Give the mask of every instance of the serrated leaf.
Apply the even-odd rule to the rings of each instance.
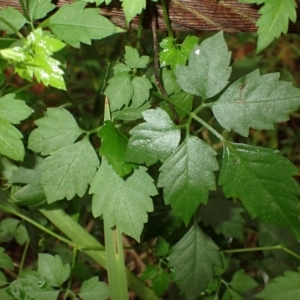
[[[25,152],[24,147],[24,146],[21,140],[23,137],[21,133],[12,125],[9,122],[5,120],[0,119],[0,154],[2,154],[14,160],[21,161],[23,160]]]
[[[47,111],[46,116],[42,118],[35,121],[35,124],[39,127],[33,131],[29,137],[29,143],[28,148],[36,152],[39,152],[43,155],[47,155],[65,146],[73,144],[76,139],[84,132],[80,129],[71,113],[63,108],[48,108]]]
[[[49,254],[42,253],[38,253],[38,272],[42,277],[46,279],[49,284],[54,287],[58,287],[62,285],[69,277],[71,272],[70,264],[63,264],[62,259],[57,255],[53,256]]]
[[[276,151],[270,149],[242,144],[235,144],[227,142],[224,146],[223,160],[218,184],[223,185],[223,190],[226,197],[239,198],[252,218],[258,217],[267,224],[274,224],[285,228],[291,231],[299,240],[300,234],[298,211],[298,197],[300,189],[297,183],[291,176],[298,174],[298,169]]]
[[[108,96],[109,101],[111,110],[114,111],[128,105],[133,95],[133,90],[131,82],[131,78],[130,74],[123,73],[111,78],[108,82],[109,84],[104,93]]]
[[[245,270],[241,269],[237,271],[236,271],[233,277],[231,282],[229,283],[232,288],[237,292],[241,294],[253,289],[258,285],[256,281],[248,275],[245,274]]]
[[[14,265],[12,260],[10,256],[8,256],[5,252],[4,254],[4,250],[1,246],[0,248],[0,268],[12,270],[14,269]]]
[[[6,94],[6,95],[0,98],[0,118],[9,122],[13,124],[19,124],[21,120],[27,119],[32,112],[32,109],[26,105],[25,101],[21,100],[15,99],[16,94]]]
[[[0,29],[8,32],[6,33],[11,34],[18,30],[22,28],[27,21],[25,17],[17,10],[12,7],[6,7],[8,8],[1,9],[0,12]],[[7,25],[10,24],[11,26]],[[5,22],[2,21],[5,20]]]
[[[243,232],[245,221],[241,215],[244,211],[243,207],[235,205],[232,201],[230,201],[223,199],[219,195],[215,195],[215,197],[211,197],[206,205],[201,206],[200,214],[202,222],[206,226],[212,226],[216,233],[221,233],[227,237],[231,237],[243,240]]]
[[[199,38],[195,36],[190,36],[188,35],[180,46],[182,54],[184,55],[186,59],[188,59],[192,50],[196,43],[197,44],[199,42]]]
[[[29,15],[32,21],[35,20],[37,20],[46,17],[46,15],[56,7],[55,5],[51,3],[51,0],[27,0],[27,7]]]
[[[182,219],[185,223],[187,225],[200,203],[206,203],[208,199],[209,190],[215,190],[216,187],[214,171],[218,170],[218,164],[215,157],[216,153],[210,146],[201,140],[195,137],[188,136],[184,142],[180,146],[163,164],[160,169],[160,173],[157,186],[164,188],[164,200],[166,204],[170,204],[172,208]]]
[[[300,274],[298,269],[298,272],[288,271],[284,272],[284,276],[277,277],[261,292],[255,295],[255,298],[267,300],[275,300],[273,299],[280,300],[298,300],[300,297]]]
[[[84,300],[105,300],[109,298],[110,296],[109,289],[106,283],[102,282],[99,282],[98,277],[94,277],[84,281],[80,289],[79,296]]]
[[[282,31],[282,33],[286,34],[288,30],[289,20],[295,23],[297,16],[296,11],[297,3],[293,0],[264,0],[264,5],[259,11],[260,17],[257,22],[258,32],[257,30],[258,36],[257,52],[259,52],[269,45],[273,40],[274,38],[278,38]]]
[[[133,107],[138,107],[142,105],[149,99],[150,93],[149,91],[152,87],[151,83],[149,79],[144,77],[134,77],[131,82],[133,90],[132,104],[130,105]]]
[[[5,291],[14,299],[21,299],[42,300],[57,300],[58,295],[60,290],[55,290],[44,281],[44,280],[31,275],[26,275],[25,278],[19,278],[11,283],[9,287]]]
[[[170,256],[169,266],[175,268],[175,280],[178,281],[180,287],[188,300],[196,299],[206,287],[209,282],[213,280],[214,276],[213,271],[213,266],[217,266],[222,267],[222,261],[218,250],[218,246],[197,226],[193,226],[175,246],[174,245],[173,251]]]
[[[74,47],[80,48],[80,42],[87,44],[91,44],[91,39],[100,39],[118,32],[124,31],[117,27],[107,19],[99,14],[99,9],[93,8],[84,8],[85,6],[84,2],[77,1],[69,5],[67,3],[55,13],[47,24],[51,30],[58,38],[63,40],[67,43]]]
[[[113,68],[115,76],[116,75],[118,75],[122,73],[126,73],[126,74],[130,72],[131,70],[131,68],[126,65],[122,63],[120,63],[116,64]]]
[[[102,138],[102,142],[100,150],[100,155],[105,156],[108,162],[113,168],[116,173],[121,177],[122,177],[130,173],[134,165],[125,162],[125,155],[128,142],[128,138],[119,131],[114,125],[111,121],[105,121],[104,125],[103,125],[98,134]]]
[[[205,99],[212,97],[218,93],[227,85],[229,77],[231,73],[231,67],[229,67],[231,57],[231,53],[227,50],[227,46],[221,31],[213,36],[205,40],[199,45],[194,46],[189,58],[189,62],[188,66],[178,65],[175,70],[177,81],[183,90],[191,94],[198,95]]]
[[[92,183],[89,193],[93,194],[92,207],[92,212],[95,218],[101,215],[109,227],[117,226],[120,231],[132,237],[138,241],[143,228],[143,224],[148,220],[147,212],[153,211],[153,205],[150,196],[156,195],[157,191],[153,183],[153,179],[146,173],[146,168],[135,169],[132,175],[125,180],[124,180],[118,176],[103,157],[102,163]]]
[[[130,130],[131,138],[130,136],[128,147],[126,154],[126,160],[132,162],[140,164],[144,163],[148,166],[157,162],[158,160],[163,161],[177,148],[180,140],[180,130],[171,120],[166,112],[161,109],[160,108],[147,110],[142,113],[146,123],[139,124]]]
[[[169,275],[165,270],[161,269],[159,269],[156,273],[154,277],[152,279],[152,288],[157,296],[159,297],[168,289],[169,283],[170,282]]]
[[[136,108],[132,107],[126,107],[123,109],[119,111],[116,111],[112,113],[112,116],[114,120],[135,120],[139,119],[143,117],[142,112],[150,108],[150,104],[151,103],[147,102],[145,104],[140,107]]]
[[[137,49],[133,48],[129,46],[125,46],[125,54],[124,56],[126,65],[131,68],[133,69],[142,68],[146,68],[148,63],[149,63],[149,56],[142,56],[140,57],[138,52]]]
[[[284,81],[279,81],[279,73],[260,75],[258,70],[254,71],[238,80],[229,87],[213,105],[212,108],[214,114],[221,126],[228,130],[233,130],[244,136],[248,136],[249,128],[260,129],[273,129],[273,123],[285,121],[289,119],[289,113],[297,109],[300,104],[300,90],[292,85],[292,83]]]
[[[144,0],[122,0],[122,7],[124,11],[127,23],[128,22],[130,22],[136,15],[141,13],[143,8],[144,10],[146,7],[146,1]]]
[[[85,139],[72,145],[66,146],[52,153],[51,156],[46,158],[43,162],[42,166],[43,172],[41,180],[48,203],[51,203],[66,198],[69,200],[73,198],[76,194],[81,198],[85,193],[89,184],[93,181],[99,164],[99,160],[95,151],[88,139]]]
[[[110,4],[111,0],[80,0],[87,3],[96,3],[97,6],[103,3],[104,1],[106,5]]]

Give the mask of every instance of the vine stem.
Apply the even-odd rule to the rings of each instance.
[[[168,36],[172,38],[173,40],[173,32],[171,28],[170,21],[169,19],[166,5],[165,0],[161,0],[161,3],[163,11],[164,21],[166,25],[168,33]]]

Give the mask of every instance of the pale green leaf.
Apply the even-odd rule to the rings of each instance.
[[[149,91],[152,87],[151,83],[149,79],[145,77],[134,77],[131,82],[133,90],[132,104],[130,105],[133,107],[138,107],[142,105],[149,99],[150,93]]]
[[[41,180],[48,203],[50,203],[66,198],[69,200],[73,198],[76,194],[81,198],[85,193],[88,186],[93,180],[95,176],[97,168],[99,165],[99,161],[96,153],[88,139],[85,139],[72,145],[66,146],[52,153],[52,155],[44,160],[42,164],[43,173],[41,179]]]
[[[231,57],[231,53],[227,49],[227,45],[221,31],[213,36],[205,40],[199,45],[194,46],[189,58],[189,62],[188,66],[178,65],[175,70],[177,81],[183,90],[191,94],[198,95],[205,99],[212,97],[218,93],[227,85],[229,77],[231,73],[231,67],[229,67]]]
[[[212,106],[213,112],[220,125],[228,130],[233,130],[244,136],[248,136],[250,127],[257,129],[273,129],[274,122],[281,122],[289,119],[288,114],[298,108],[300,104],[300,90],[292,85],[292,83],[284,81],[278,81],[279,77],[279,73],[275,73],[260,75],[258,69],[238,80],[229,87]]]
[[[0,118],[9,122],[13,124],[19,124],[21,120],[23,120],[27,118],[32,113],[32,109],[26,105],[25,101],[21,100],[15,99],[16,94],[6,94],[6,95],[0,98]]]
[[[132,107],[126,107],[119,111],[116,111],[112,113],[112,116],[114,120],[135,120],[139,119],[143,117],[142,113],[150,108],[150,104],[151,103],[147,102],[145,104],[140,107],[136,108]]]
[[[128,22],[130,22],[136,15],[141,13],[143,8],[144,10],[146,7],[146,0],[122,0],[122,5],[125,15],[127,23]]]
[[[180,140],[180,130],[171,120],[166,112],[158,108],[149,110],[143,112],[143,116],[146,122],[135,126],[130,132],[131,136],[129,142],[126,156],[126,160],[132,162],[140,164],[144,163],[148,166],[157,162],[158,160],[163,161],[177,148]]]
[[[149,63],[149,56],[142,56],[140,57],[138,52],[137,49],[133,48],[129,46],[125,46],[125,54],[124,56],[126,65],[131,68],[133,69],[142,68],[146,68],[148,63]]]
[[[114,72],[115,77],[116,76],[122,73],[126,73],[126,74],[130,72],[131,70],[131,68],[126,65],[122,63],[120,63],[116,64],[113,68]]]
[[[284,272],[284,276],[277,277],[261,292],[254,297],[265,300],[300,300],[300,273],[298,269],[298,272],[288,271]]]
[[[188,136],[184,142],[180,146],[162,165],[157,185],[164,188],[164,200],[166,204],[170,204],[172,208],[182,219],[187,225],[200,203],[206,203],[208,199],[209,190],[215,190],[216,187],[214,171],[218,170],[218,164],[215,157],[216,153],[213,148],[201,140],[195,137]]]
[[[94,217],[97,217],[103,215],[103,218],[109,227],[117,226],[120,231],[130,236],[139,241],[143,226],[147,222],[148,218],[147,212],[153,211],[152,199],[149,197],[156,195],[157,191],[153,183],[153,179],[148,175],[145,168],[135,169],[132,175],[125,180],[124,180],[118,176],[103,157],[102,163],[92,183],[89,193],[93,194],[92,205],[92,210]]]
[[[110,105],[111,110],[114,111],[128,105],[133,95],[133,88],[131,82],[131,77],[129,74],[123,73],[111,78],[108,82],[109,84],[105,91],[105,93],[108,97]]]
[[[70,264],[63,264],[62,259],[57,255],[53,256],[49,254],[43,253],[39,253],[38,256],[38,272],[42,277],[46,279],[49,284],[54,287],[59,287],[69,278],[71,271]]]
[[[174,267],[175,271],[175,279],[178,283],[182,291],[189,300],[195,299],[205,290],[208,283],[213,280],[214,276],[213,271],[213,267],[216,266],[222,267],[222,262],[221,257],[218,251],[218,246],[197,226],[193,226],[175,246],[174,245],[173,251],[170,256],[169,265],[170,267]]]
[[[99,9],[95,8],[85,8],[85,3],[80,1],[69,4],[71,5],[66,4],[55,13],[47,24],[51,30],[56,36],[72,46],[79,48],[81,42],[87,44],[91,44],[91,39],[100,39],[118,32],[123,31],[117,27],[106,18],[100,15],[99,14]]]
[[[223,185],[223,190],[226,197],[239,198],[252,218],[258,217],[267,224],[274,224],[285,228],[289,230],[298,238],[300,238],[300,232],[298,212],[298,196],[300,192],[300,188],[295,180],[292,176],[298,174],[298,169],[282,156],[275,150],[248,145],[240,144],[226,143],[224,146],[224,151],[222,164],[219,181],[219,185]]]
[[[63,108],[48,108],[47,111],[46,116],[42,118],[35,121],[35,124],[39,127],[33,131],[29,137],[29,143],[28,148],[36,152],[41,152],[42,155],[47,155],[54,151],[59,149],[65,146],[73,144],[76,139],[84,132],[80,129],[71,113]]]
[[[79,296],[84,300],[105,300],[109,298],[110,296],[109,289],[106,283],[102,282],[99,282],[98,277],[94,277],[84,281],[80,289]]]
[[[29,15],[32,21],[33,20],[37,20],[46,17],[46,15],[56,7],[55,5],[51,3],[51,0],[27,0],[27,7]]]
[[[0,154],[2,154],[14,160],[21,161],[23,160],[25,152],[24,147],[24,146],[21,140],[23,136],[22,135],[16,128],[7,121],[2,119],[0,119]]]
[[[175,74],[173,70],[169,70],[168,68],[162,68],[161,76],[162,80],[163,86],[165,90],[168,95],[180,93],[181,89],[176,80]]]
[[[258,37],[257,52],[259,52],[269,45],[273,40],[274,38],[278,38],[280,36],[281,32],[285,34],[288,32],[289,20],[295,22],[297,18],[296,9],[297,5],[295,0],[264,0],[264,6],[258,11],[261,15],[256,24],[258,28]]]
[[[12,7],[6,7],[8,8],[1,9],[0,12],[0,30],[5,30],[6,32],[10,34],[15,32],[22,28],[27,21],[23,15],[17,10]]]

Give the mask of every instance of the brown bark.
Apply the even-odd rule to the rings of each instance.
[[[173,30],[217,31],[222,30],[228,32],[255,32],[257,29],[255,25],[259,16],[258,11],[259,7],[252,5],[239,3],[238,0],[171,0],[168,5],[169,17],[171,24]],[[124,14],[122,10],[119,1],[113,1],[113,3],[107,7],[105,5],[101,6],[101,14],[109,18],[115,24],[124,28]],[[166,29],[163,17],[163,13],[160,5],[156,4],[158,17],[157,22],[158,29]],[[19,0],[1,0],[0,7],[4,7],[11,6],[21,11]],[[143,28],[151,28],[151,15],[149,9],[144,13]],[[300,21],[295,24],[291,23],[289,29],[290,32],[299,32],[300,26]],[[72,3],[74,0],[52,0],[59,7],[65,4]],[[136,16],[129,26],[134,29],[138,26],[138,19]],[[298,10],[298,17],[300,15]]]

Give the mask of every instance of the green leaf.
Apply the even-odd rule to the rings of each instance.
[[[109,289],[106,283],[102,282],[99,282],[98,277],[94,277],[84,281],[80,289],[79,296],[84,300],[105,300],[109,298],[110,296]]]
[[[218,93],[227,85],[229,77],[231,73],[231,67],[229,67],[231,57],[231,53],[227,49],[227,45],[224,39],[222,31],[203,41],[200,46],[194,46],[189,58],[189,66],[178,65],[175,70],[177,81],[183,90],[191,94],[198,95],[205,99],[212,97]]]
[[[17,228],[18,227],[20,223],[19,220],[12,218],[6,218],[0,222],[0,243],[13,241],[12,240],[14,239]]]
[[[0,98],[0,118],[9,122],[13,124],[19,124],[21,120],[23,120],[29,117],[32,112],[32,109],[26,105],[25,101],[15,99],[16,94],[6,94],[6,95]]]
[[[151,107],[150,106],[149,102],[147,102],[142,106],[137,108],[131,107],[126,107],[124,108],[120,111],[116,111],[112,113],[112,116],[114,120],[135,120],[139,119],[143,117],[142,112],[143,112]]]
[[[264,0],[264,5],[259,11],[260,17],[257,22],[258,32],[257,30],[258,36],[257,52],[259,52],[268,46],[272,42],[274,38],[278,38],[280,36],[281,32],[285,34],[287,33],[289,24],[289,20],[295,22],[297,18],[296,9],[297,5],[294,0]]]
[[[136,15],[141,13],[143,8],[144,10],[146,7],[146,1],[144,0],[122,0],[122,7],[124,11],[127,23],[128,22],[130,22]]]
[[[231,129],[244,136],[248,136],[250,127],[257,129],[273,129],[273,123],[285,121],[289,119],[288,114],[292,111],[296,110],[300,104],[300,90],[292,85],[292,83],[284,81],[278,81],[279,77],[279,73],[260,75],[258,70],[255,71],[241,78],[231,85],[212,106],[213,112],[221,126],[230,131]]]
[[[8,8],[1,9],[0,12],[0,30],[8,31],[6,33],[11,34],[18,30],[22,28],[27,21],[25,17],[18,11],[15,9],[11,7],[6,7]]]
[[[192,50],[196,43],[197,44],[199,42],[199,38],[195,36],[192,36],[188,35],[180,46],[182,54],[184,55],[186,59],[188,59]]]
[[[300,189],[297,183],[291,176],[298,174],[298,169],[276,151],[270,149],[248,145],[240,144],[227,143],[224,146],[223,160],[218,184],[223,185],[223,190],[226,197],[239,198],[252,218],[258,217],[267,224],[274,224],[285,228],[291,231],[299,240],[300,234],[298,212],[298,197]]]
[[[166,112],[158,108],[156,109],[151,109],[143,112],[143,118],[145,119],[146,123],[139,124],[130,130],[131,138],[130,138],[126,155],[126,160],[132,162],[140,164],[144,163],[148,166],[157,162],[158,160],[163,161],[177,148],[180,140],[180,130],[171,120]]]
[[[26,275],[25,278],[19,278],[11,283],[9,287],[6,290],[9,295],[14,299],[18,299],[26,300],[24,299],[41,300],[57,300],[59,292],[59,290],[55,290],[44,281],[44,280],[31,275]]]
[[[92,207],[92,212],[95,218],[101,215],[109,227],[117,226],[120,231],[132,237],[138,241],[143,228],[143,224],[147,222],[148,218],[147,213],[153,211],[153,205],[150,196],[156,195],[157,191],[153,183],[153,179],[146,173],[146,168],[140,167],[139,169],[135,169],[132,175],[125,180],[124,180],[118,176],[103,157],[102,163],[92,183],[89,193],[93,194]]]
[[[244,238],[243,232],[245,221],[241,215],[245,210],[240,206],[235,205],[232,201],[228,201],[218,194],[214,197],[210,197],[207,205],[201,205],[200,215],[202,221],[205,226],[212,226],[216,233],[221,233],[227,237],[231,237],[243,240]]]
[[[232,289],[241,294],[253,289],[258,285],[256,281],[248,275],[245,274],[245,270],[243,269],[241,269],[236,272],[235,273],[233,277],[231,282],[229,283]]]
[[[0,119],[0,154],[2,154],[14,160],[21,161],[23,160],[25,152],[24,147],[24,146],[21,140],[23,136],[22,135],[16,128],[7,121],[5,120]]]
[[[182,91],[180,87],[176,81],[176,79],[174,71],[167,68],[162,68],[162,72],[161,74],[163,86],[165,90],[168,95],[175,94],[177,94]]]
[[[1,246],[0,248],[0,267],[4,269],[14,270],[12,269],[14,269],[14,265],[12,260],[10,256],[8,256],[5,252],[4,254],[4,250]]]
[[[121,177],[122,177],[130,173],[134,165],[125,162],[124,157],[125,159],[125,154],[128,142],[128,138],[119,131],[114,125],[111,121],[105,121],[104,125],[103,125],[98,134],[102,138],[102,142],[100,150],[100,154],[106,157],[107,161],[113,168],[116,173]]]
[[[111,78],[108,82],[109,84],[104,93],[107,95],[109,100],[111,111],[114,111],[123,107],[124,105],[127,106],[133,95],[133,88],[131,82],[131,77],[129,74],[123,73]]]
[[[33,131],[29,137],[29,143],[28,148],[36,152],[39,152],[43,155],[47,155],[65,146],[73,144],[76,139],[84,132],[80,129],[71,113],[63,108],[48,108],[47,111],[46,116],[42,118],[35,121],[35,124],[39,127]]]
[[[24,245],[25,243],[29,241],[29,236],[27,231],[24,225],[25,224],[20,224],[17,228],[15,232],[15,238],[16,242],[20,245]]]
[[[56,7],[55,5],[51,3],[51,0],[27,0],[27,9],[31,20],[37,20],[46,17],[46,15]]]
[[[222,266],[222,261],[218,250],[218,246],[197,226],[193,226],[175,246],[174,246],[172,254],[170,255],[169,266],[175,268],[175,280],[178,281],[180,287],[188,300],[197,298],[206,287],[209,282],[213,280],[214,277],[213,272],[213,266]]]
[[[298,272],[288,271],[284,272],[284,276],[277,277],[261,292],[254,296],[259,299],[270,300],[287,300],[285,299],[292,300],[298,300],[300,297],[300,273],[298,269]]]
[[[133,90],[132,104],[130,105],[133,107],[138,107],[142,105],[149,99],[150,93],[149,91],[152,87],[152,85],[149,79],[144,77],[134,77],[131,82]]]
[[[155,246],[153,250],[153,254],[158,257],[159,256],[166,256],[168,254],[169,250],[169,244],[165,239],[160,236],[159,236],[156,241],[156,242]]]
[[[110,22],[109,20],[99,14],[99,9],[93,8],[84,8],[85,6],[84,2],[77,1],[69,5],[67,3],[57,11],[51,18],[48,24],[47,24],[51,30],[58,38],[63,40],[67,43],[74,47],[80,48],[80,42],[87,44],[91,44],[91,39],[101,39],[112,34],[123,31]]]
[[[125,73],[127,74],[128,73],[131,71],[131,68],[126,65],[122,63],[117,63],[119,64],[116,64],[113,68],[115,76],[120,74]]]
[[[124,55],[126,65],[131,68],[133,69],[142,68],[146,68],[148,63],[149,63],[149,56],[143,56],[139,57],[139,53],[138,53],[137,49],[133,48],[129,46],[125,46],[125,57]]]
[[[71,271],[70,264],[63,264],[62,260],[61,259],[58,255],[53,256],[49,254],[39,253],[38,256],[38,272],[42,277],[46,279],[49,284],[54,287],[59,287],[69,278]]]
[[[201,140],[195,137],[188,136],[184,142],[180,146],[162,165],[157,185],[164,188],[164,200],[166,204],[170,204],[172,208],[182,219],[185,223],[187,225],[200,203],[206,203],[208,199],[209,190],[215,190],[216,187],[214,171],[218,170],[218,163],[214,156],[216,153],[213,148]]]
[[[96,153],[89,140],[85,139],[72,145],[66,146],[52,153],[52,155],[44,160],[42,166],[43,172],[41,180],[48,203],[51,203],[66,198],[69,200],[73,198],[76,194],[81,198],[85,193],[89,184],[93,181],[97,169],[99,165],[99,161]]]
[[[97,7],[98,6],[104,2],[105,2],[106,5],[110,4],[111,0],[79,0],[87,3],[96,3]]]

